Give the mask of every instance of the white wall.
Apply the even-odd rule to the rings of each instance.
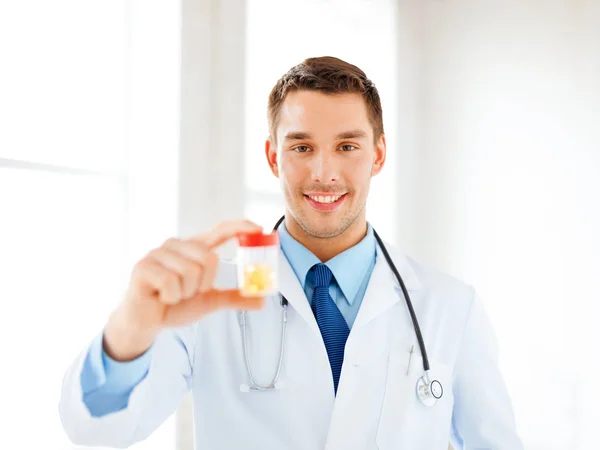
[[[430,1],[403,0],[401,10],[412,16],[416,7],[422,21],[419,41],[418,153],[416,178],[414,255],[473,284],[483,297],[501,343],[501,365],[513,395],[519,427],[529,449],[595,449],[594,428],[597,421],[598,394],[586,388],[598,372],[597,351],[593,344],[599,337],[595,321],[600,309],[596,302],[600,295],[597,279],[600,272],[600,213],[598,205],[600,162],[600,3],[596,0],[524,0],[486,1],[476,0]]]
[[[421,95],[422,83],[421,79],[422,65],[422,34],[423,6],[422,2],[411,0],[398,0],[397,15],[397,82],[395,103],[398,112],[395,126],[397,130],[397,141],[394,146],[398,153],[395,163],[397,176],[395,197],[397,222],[397,244],[406,254],[417,254],[420,249],[418,237],[420,233],[415,212],[417,205],[416,201],[417,173],[416,168],[421,146]]]

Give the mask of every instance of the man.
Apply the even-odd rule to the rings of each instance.
[[[417,384],[424,373],[424,359],[402,290],[366,217],[365,209],[371,178],[382,170],[387,155],[380,99],[376,88],[359,68],[333,57],[310,58],[287,72],[271,91],[268,104],[269,134],[264,151],[271,171],[280,180],[286,206],[285,219],[278,231],[281,245],[279,288],[288,303],[282,359],[281,298],[244,298],[237,293],[235,265],[219,261],[214,249],[239,233],[259,231],[257,226],[245,221],[227,222],[190,239],[170,239],[135,265],[126,297],[113,313],[104,329],[76,360],[65,377],[60,412],[66,432],[78,444],[126,447],[145,438],[173,412],[187,391],[193,389],[196,447],[211,449],[446,449],[450,438],[463,449],[520,449],[511,406],[498,366],[495,339],[481,303],[470,287],[390,249],[391,257],[410,296],[423,337],[433,379],[439,382],[433,405],[417,396]],[[247,388],[253,384],[270,385],[281,361],[281,367],[275,389],[260,391]],[[239,310],[246,310],[246,333],[241,332]]]

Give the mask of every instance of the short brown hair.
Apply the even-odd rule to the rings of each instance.
[[[268,123],[271,139],[275,140],[275,130],[277,126],[278,116],[286,97],[289,92],[302,90],[317,91],[332,95],[348,93],[356,93],[362,96],[366,104],[370,121],[373,128],[375,143],[384,133],[382,111],[379,94],[373,82],[367,78],[366,74],[359,68],[338,58],[327,56],[306,59],[301,63],[293,67],[279,79],[269,95],[268,108]]]

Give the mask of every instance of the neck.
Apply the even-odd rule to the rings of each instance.
[[[348,249],[358,244],[367,235],[367,225],[366,218],[362,216],[358,218],[345,230],[340,235],[330,238],[318,238],[307,233],[294,219],[288,211],[285,215],[285,225],[287,230],[290,235],[310,251],[322,262],[326,262]]]

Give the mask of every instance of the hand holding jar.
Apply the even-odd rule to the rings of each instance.
[[[240,234],[249,233],[260,233],[261,227],[245,220],[220,223],[210,230],[187,239],[171,238],[150,252],[134,265],[126,297],[111,315],[104,329],[103,348],[110,357],[119,361],[128,361],[136,358],[149,348],[157,335],[164,328],[182,326],[193,322],[212,312],[225,308],[250,310],[261,308],[265,302],[262,293],[270,281],[270,277],[263,278],[264,269],[257,268],[248,285],[257,287],[253,296],[247,288],[241,293],[239,289],[218,290],[213,285],[219,262],[216,248]],[[264,260],[260,255],[255,261],[264,261],[271,264],[271,259]]]

